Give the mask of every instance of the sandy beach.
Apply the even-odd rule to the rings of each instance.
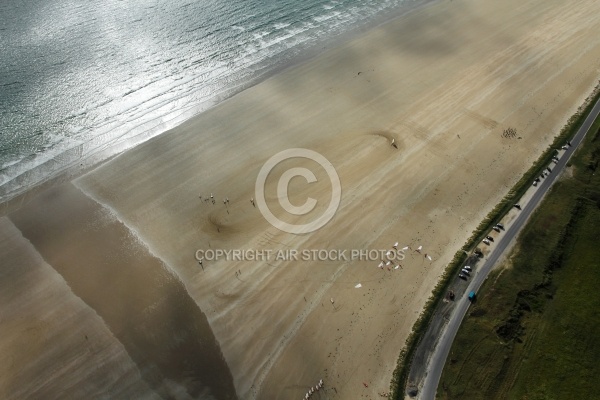
[[[456,0],[435,2],[291,68],[239,94],[174,129],[120,155],[79,178],[29,198],[20,209],[0,219],[0,241],[3,263],[1,289],[19,281],[19,289],[1,290],[0,314],[4,333],[0,342],[0,354],[13,354],[22,366],[0,376],[2,398],[17,398],[46,388],[26,378],[49,362],[74,363],[80,374],[68,377],[61,368],[46,370],[44,379],[59,388],[94,394],[111,381],[114,397],[233,398],[233,388],[240,399],[299,399],[322,378],[326,387],[315,398],[347,399],[376,398],[388,389],[395,363],[411,328],[448,262],[476,227],[534,161],[591,92],[600,77],[600,3],[594,1],[531,0],[527,1]],[[302,235],[287,234],[271,226],[250,202],[259,170],[272,155],[289,148],[308,148],[325,156],[337,170],[342,186],[341,205],[332,220],[320,230]],[[378,269],[378,261],[326,260],[204,261],[202,269],[194,257],[196,250],[219,249],[390,249],[394,242],[411,247],[398,270]],[[328,203],[330,187],[323,171],[314,170],[319,182],[308,185],[299,178],[291,181],[290,202],[300,205],[308,196],[319,200],[315,215]],[[18,319],[25,318],[45,335],[43,349],[20,350],[26,326]],[[267,184],[267,204],[277,211],[276,182],[275,178]],[[87,357],[85,332],[92,332],[99,348]],[[315,169],[309,160],[278,165],[274,175],[293,165]],[[503,138],[503,129],[516,128],[516,138]],[[165,351],[153,359],[147,354],[162,344]],[[190,382],[195,373],[204,377],[206,382]],[[216,204],[203,201],[213,192]],[[136,324],[144,324],[145,335],[136,330]],[[98,283],[116,290],[100,290]],[[211,389],[201,394],[200,385]],[[125,324],[129,316],[137,323]]]
[[[7,218],[0,218],[0,247],[3,257],[0,283],[2,304],[0,321],[2,325],[3,337],[0,343],[0,354],[3,360],[0,396],[5,399],[30,398],[61,398],[68,390],[72,397],[99,397],[103,395],[124,398],[142,398],[159,399],[140,378],[139,370],[102,320],[81,299],[74,295],[64,280],[35,250],[31,244]]]

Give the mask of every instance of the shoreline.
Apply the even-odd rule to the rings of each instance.
[[[202,310],[221,349],[239,398],[288,398],[302,396],[308,387],[323,378],[330,397],[374,396],[388,388],[401,347],[445,267],[470,234],[557,133],[597,81],[600,39],[591,32],[598,23],[600,5],[588,0],[575,10],[557,0],[533,1],[516,10],[517,0],[504,4],[471,0],[436,2],[383,25],[252,86],[198,116],[94,168],[72,181],[88,200],[113,210],[122,224],[135,231],[152,252],[178,276],[193,302]],[[305,235],[285,234],[270,226],[249,202],[259,168],[270,156],[290,147],[305,147],[320,152],[335,166],[344,190],[341,205],[333,219],[321,230]],[[196,249],[262,249],[311,248],[386,249],[397,240],[401,245],[424,246],[432,261],[413,250],[396,272],[377,269],[377,262],[280,262],[275,264],[241,261],[207,263],[201,271],[193,255]],[[320,182],[308,188],[293,184],[299,205],[306,195],[319,198],[329,189]],[[515,125],[523,139],[503,139],[501,130]],[[78,246],[49,242],[53,253],[74,251]],[[214,192],[219,205],[204,204],[197,197]],[[226,207],[219,202],[226,195],[232,202]],[[58,208],[68,213],[68,203]],[[393,137],[399,148],[389,146]],[[273,206],[275,195],[267,197]]]
[[[115,143],[95,150],[84,158],[74,160],[68,165],[60,168],[33,184],[29,184],[25,189],[16,188],[6,193],[6,198],[0,200],[0,215],[5,215],[6,204],[17,203],[31,191],[35,191],[39,187],[49,187],[78,177],[154,138],[176,129],[190,120],[198,117],[209,110],[227,101],[240,93],[253,87],[287,70],[308,62],[323,53],[339,47],[363,34],[407,15],[423,7],[441,0],[422,0],[416,4],[400,7],[390,15],[380,12],[380,16],[373,16],[372,20],[358,26],[348,27],[345,32],[339,33],[330,38],[321,39],[318,43],[313,43],[307,46],[301,46],[298,54],[292,55],[265,66],[266,61],[253,65],[252,69],[264,70],[248,80],[226,88],[205,101],[188,107],[178,115],[167,121],[158,122],[165,116],[157,116],[156,120],[146,121],[142,125],[149,124],[152,128],[141,130],[133,136],[127,138],[125,142]],[[47,165],[55,162],[56,158],[66,153],[74,152],[86,143],[70,148],[28,170],[22,172],[6,183],[22,179],[23,175],[35,173]],[[169,128],[158,128],[165,123]],[[129,130],[137,130],[141,124]],[[135,142],[131,145],[124,144],[127,142]],[[3,193],[5,188],[0,188]],[[178,121],[173,123],[173,119]]]

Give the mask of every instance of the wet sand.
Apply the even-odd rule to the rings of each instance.
[[[128,229],[105,210],[69,183],[46,191],[9,217],[15,226],[48,264],[47,269],[53,268],[66,282],[62,296],[69,295],[95,312],[97,320],[103,321],[113,337],[110,343],[114,346],[118,344],[134,364],[143,382],[162,398],[192,399],[203,398],[236,399],[231,376],[205,316],[189,296],[180,280],[166,268],[162,262],[151,254]],[[86,333],[75,339],[66,340],[67,345],[73,340],[98,346],[92,327],[81,321]],[[53,313],[74,319],[65,323],[64,329],[76,328],[79,323],[78,319],[61,310],[62,302],[53,303]],[[60,352],[61,345],[50,340],[47,346],[55,352]],[[102,374],[88,372],[90,382],[103,378]],[[142,393],[133,392],[134,396],[147,397]]]
[[[322,377],[328,399],[374,398],[387,389],[400,351],[411,328],[447,263],[475,228],[533,162],[589,94],[600,76],[600,2],[589,0],[567,3],[558,0],[530,1],[455,0],[437,2],[376,29],[243,92],[173,130],[127,152],[73,182],[85,195],[55,200],[56,223],[65,228],[67,241],[35,228],[44,215],[20,213],[18,226],[45,258],[82,257],[93,248],[79,237],[86,212],[79,213],[79,222],[65,225],[67,209],[84,202],[84,210],[107,207],[127,228],[134,232],[180,281],[204,314],[226,361],[238,396],[244,399],[299,398]],[[291,147],[304,147],[320,152],[335,166],[342,184],[342,202],[331,223],[308,235],[285,234],[269,225],[250,201],[259,169],[269,157]],[[415,249],[421,244],[434,261],[410,250],[399,271],[377,269],[378,262],[310,261],[206,261],[202,270],[194,258],[196,249],[388,249],[396,241]],[[299,178],[290,185],[291,202],[300,205],[308,196],[319,199],[316,215],[328,200],[329,188],[322,171],[315,171],[319,182],[307,185]],[[113,323],[103,316],[113,332],[131,312],[162,298],[160,291],[130,280],[133,292],[117,294],[123,300],[141,298],[140,305],[117,314]],[[111,303],[93,282],[72,291],[95,309]],[[274,181],[268,181],[267,202],[278,210]],[[59,270],[67,282],[80,280],[76,269]],[[309,161],[280,165],[274,175],[291,166],[315,167]],[[518,139],[502,138],[503,129],[516,128]],[[89,270],[106,268],[100,258],[90,260]],[[124,269],[108,269],[118,283]],[[198,199],[215,193],[216,205]],[[106,237],[101,249],[118,246]],[[126,264],[140,261],[121,252]],[[85,254],[72,249],[81,239]],[[119,338],[131,354],[127,339]],[[32,213],[39,205],[27,204]],[[393,137],[399,149],[389,145]]]
[[[43,260],[30,243],[7,218],[0,218],[0,250],[2,254],[2,268],[0,272],[0,323],[2,327],[2,339],[0,343],[0,357],[3,361],[0,368],[0,397],[4,399],[43,398],[64,398],[66,393],[75,398],[90,398],[99,397],[160,399],[141,378],[139,370],[126,351],[95,312],[71,292],[67,284],[55,270]]]

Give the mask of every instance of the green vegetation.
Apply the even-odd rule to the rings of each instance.
[[[414,325],[411,333],[407,338],[405,346],[399,356],[396,368],[393,374],[390,386],[390,399],[403,399],[406,391],[406,385],[412,357],[422,337],[425,333],[438,304],[442,301],[453,277],[457,274],[468,255],[472,252],[494,225],[500,221],[503,217],[523,195],[530,186],[534,178],[540,175],[542,170],[550,163],[556,148],[561,146],[568,140],[573,137],[582,124],[594,105],[600,98],[599,86],[588,99],[585,105],[574,115],[570,119],[550,146],[523,176],[504,198],[488,215],[480,224],[466,243],[455,255],[453,259],[448,265],[426,304],[420,316]]]
[[[600,313],[600,248],[597,243],[600,220],[600,174],[594,174],[600,163],[600,120],[597,120],[580,150],[572,160],[573,177],[558,182],[524,229],[511,257],[510,268],[493,272],[479,292],[478,299],[463,323],[454,343],[438,389],[438,398],[505,399],[510,398],[526,399],[595,398],[600,391],[600,380],[594,379],[600,370],[597,360],[600,355]]]

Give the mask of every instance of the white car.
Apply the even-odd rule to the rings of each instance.
[[[472,269],[470,266],[466,266],[462,269],[469,271],[469,272],[473,270]]]
[[[484,243],[489,246],[490,245],[490,241],[486,239],[483,239],[483,243]]]

